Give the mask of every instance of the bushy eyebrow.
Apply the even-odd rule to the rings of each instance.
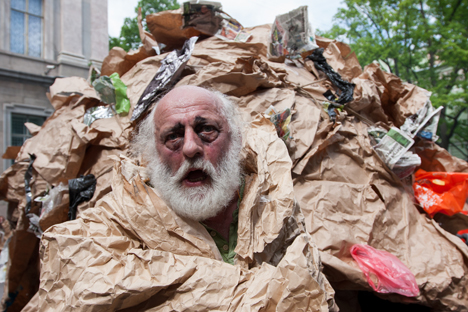
[[[161,139],[163,139],[168,135],[172,133],[176,133],[185,131],[185,126],[181,123],[180,122],[168,129],[163,131],[161,134]],[[193,126],[195,127],[203,125],[209,122],[209,119],[200,116],[196,116],[194,120],[194,122]]]
[[[166,130],[162,133],[162,136],[164,136],[170,133],[172,133],[182,131],[186,128],[185,127],[182,123],[179,122],[174,126],[173,127]]]
[[[196,116],[194,121],[195,125],[202,124],[207,122],[207,119],[203,117],[199,116]]]

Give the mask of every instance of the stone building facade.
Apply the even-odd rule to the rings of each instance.
[[[79,76],[86,78],[91,64],[100,67],[103,59],[108,53],[108,39],[107,0],[0,0],[0,147],[2,155],[8,146],[21,145],[30,135],[24,125],[26,121],[41,125],[52,112],[53,108],[46,95],[50,86],[57,77]],[[0,163],[0,172],[4,171],[13,161],[3,159]]]

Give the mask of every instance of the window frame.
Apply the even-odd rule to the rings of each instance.
[[[29,0],[25,0],[25,10],[16,9],[11,6],[11,2],[10,0],[9,25],[9,51],[20,55],[24,55],[30,57],[36,57],[43,58],[44,54],[44,26],[45,2],[44,0],[40,0],[42,3],[41,7],[42,11],[40,15],[28,12],[29,6]],[[12,51],[11,41],[12,31],[12,11],[18,12],[24,14],[25,31],[24,34],[24,53],[18,53]],[[37,17],[41,19],[41,28],[40,39],[41,43],[40,56],[34,56],[29,54],[29,16]]]
[[[53,108],[39,107],[31,105],[15,103],[6,103],[3,107],[3,140],[4,144],[3,149],[3,153],[7,152],[6,151],[7,147],[11,146],[11,132],[12,114],[19,114],[32,116],[45,117],[47,120],[47,117],[51,116],[54,110]],[[7,159],[3,159],[3,171],[5,171],[10,165],[11,160]]]

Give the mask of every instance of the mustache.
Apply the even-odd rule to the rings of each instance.
[[[185,160],[176,173],[172,175],[173,179],[180,182],[187,176],[190,171],[195,169],[198,170],[202,170],[208,177],[212,178],[217,175],[216,170],[213,165],[210,161],[201,159],[202,158],[198,158],[194,160]],[[166,166],[166,169],[170,172],[170,168]]]

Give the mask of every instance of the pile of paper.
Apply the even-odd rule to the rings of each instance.
[[[452,156],[434,143],[434,115],[427,91],[412,84],[404,83],[396,76],[383,71],[376,62],[362,68],[348,45],[337,41],[313,36],[304,24],[305,45],[296,49],[303,56],[287,59],[269,58],[273,47],[278,47],[280,41],[272,42],[272,29],[269,24],[246,29],[249,34],[248,42],[221,39],[195,27],[180,27],[198,21],[187,17],[189,13],[178,10],[147,15],[147,24],[152,34],[141,32],[143,45],[139,51],[127,53],[119,48],[111,50],[102,67],[102,76],[117,72],[126,86],[131,106],[128,114],[109,114],[88,124],[84,124],[85,112],[106,105],[95,90],[86,80],[74,77],[57,79],[50,89],[49,98],[56,111],[20,149],[14,164],[0,176],[0,198],[9,202],[9,221],[16,226],[8,244],[9,258],[3,302],[20,310],[37,291],[39,268],[39,240],[30,228],[30,213],[37,216],[39,229],[44,232],[51,226],[68,220],[69,198],[67,191],[58,192],[61,200],[41,214],[42,203],[34,200],[48,195],[51,189],[83,175],[93,174],[96,179],[95,192],[91,199],[78,205],[78,213],[93,207],[97,201],[111,190],[113,161],[121,154],[127,155],[133,131],[154,102],[150,102],[136,116],[134,108],[172,50],[182,48],[185,41],[195,35],[199,37],[185,66],[179,70],[175,86],[192,85],[218,90],[226,95],[237,105],[246,121],[268,111],[273,115],[287,113],[274,119],[289,150],[295,195],[306,221],[306,226],[320,251],[326,277],[337,292],[337,302],[340,306],[340,291],[372,290],[350,252],[352,244],[365,244],[391,253],[404,263],[415,276],[420,292],[419,296],[411,298],[396,294],[379,295],[391,301],[417,303],[438,310],[462,311],[468,304],[468,247],[457,237],[444,230],[415,204],[410,183],[401,179],[391,170],[409,150],[421,160],[417,167],[429,171],[468,172],[468,164]],[[323,55],[331,68],[345,80],[355,85],[352,102],[339,103],[324,95],[328,91],[339,96],[339,90],[324,72],[316,67],[308,56],[315,50],[314,44],[324,49]],[[33,153],[36,158],[32,164],[32,177],[30,181],[31,204],[26,212],[25,175]],[[376,149],[368,131],[377,128],[384,130]],[[216,7],[200,8],[198,14],[215,15]],[[291,52],[289,40],[282,50]],[[225,23],[219,22],[208,27],[222,27]],[[165,46],[158,55],[155,47]],[[279,34],[279,21],[274,31]]]

